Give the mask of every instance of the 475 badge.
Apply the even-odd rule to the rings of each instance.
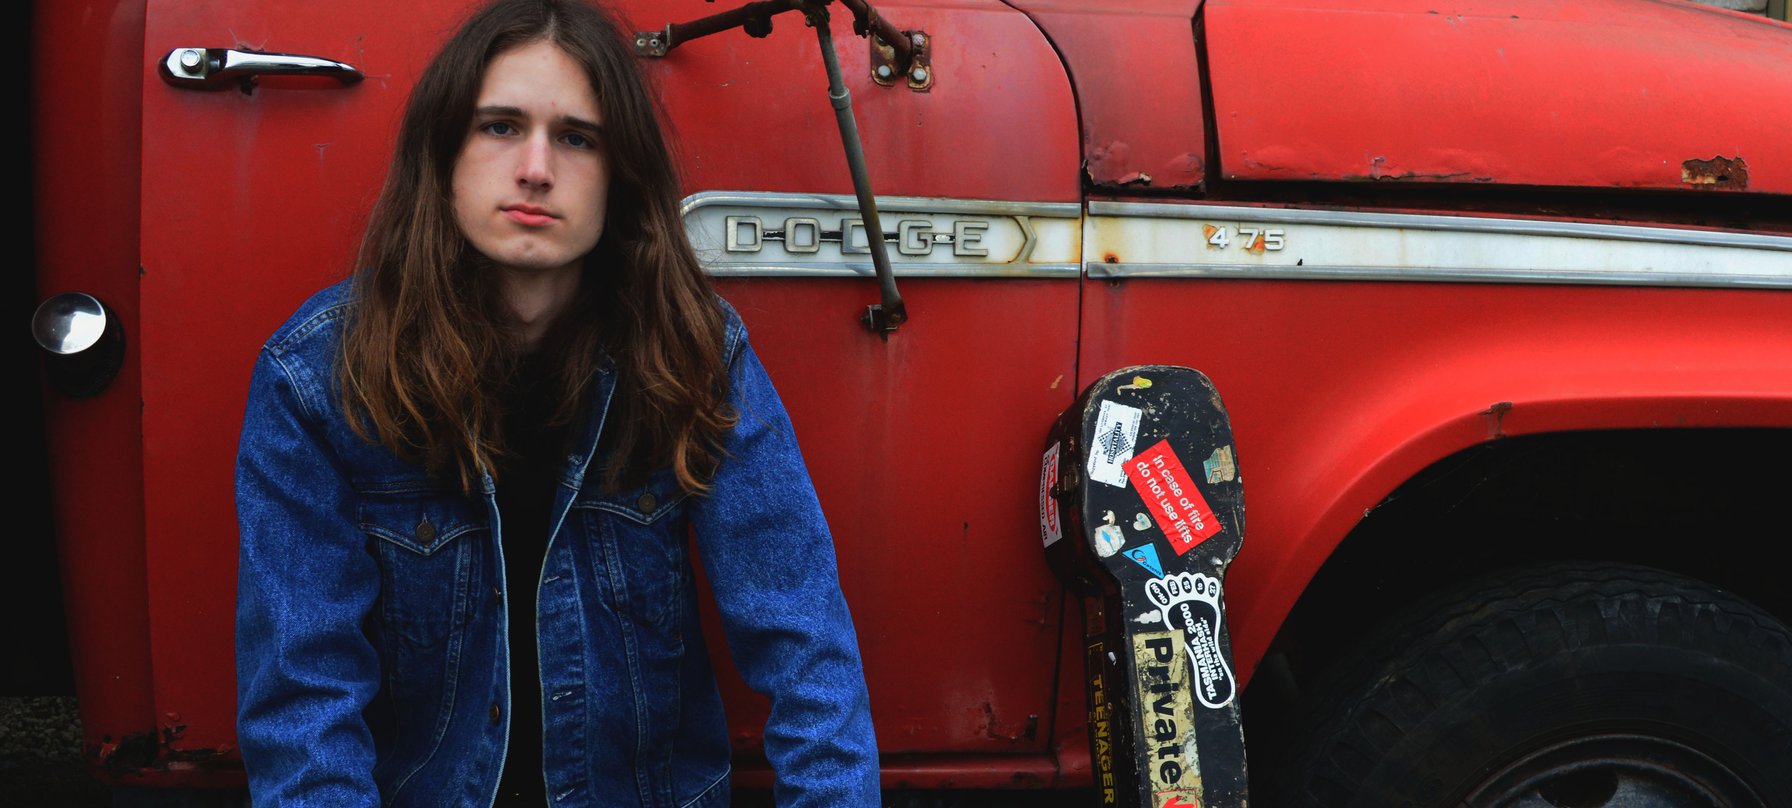
[[[1166,628],[1178,633],[1188,648],[1191,666],[1196,679],[1195,694],[1202,704],[1210,709],[1228,706],[1235,696],[1236,684],[1220,647],[1219,632],[1224,620],[1220,580],[1204,574],[1184,572],[1147,581],[1146,594],[1160,609],[1161,618]]]

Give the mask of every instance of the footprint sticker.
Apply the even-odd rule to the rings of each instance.
[[[1220,580],[1204,574],[1184,572],[1149,581],[1146,586],[1147,596],[1160,607],[1164,626],[1182,635],[1190,652],[1190,660],[1197,680],[1196,696],[1208,708],[1222,708],[1232,703],[1237,685],[1220,649],[1218,632],[1223,620]]]

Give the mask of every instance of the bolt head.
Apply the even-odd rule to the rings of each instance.
[[[912,70],[910,74],[910,79],[915,82],[920,83],[925,82],[928,77],[928,71],[924,68],[917,67]]]
[[[879,65],[875,72],[877,77],[881,79],[887,79],[891,78],[893,71],[889,65]]]
[[[182,66],[189,69],[197,68],[201,64],[202,58],[201,52],[197,49],[187,49],[181,53],[179,59]]]

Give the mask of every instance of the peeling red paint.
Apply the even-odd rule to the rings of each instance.
[[[1204,172],[1205,163],[1202,156],[1193,152],[1186,152],[1172,159],[1168,165],[1173,176],[1189,178],[1189,182],[1198,182]]]
[[[1232,171],[1228,173],[1239,173],[1277,179],[1318,179],[1324,176],[1319,169],[1307,156],[1318,151],[1311,143],[1292,146],[1265,145],[1239,151],[1245,172]]]
[[[1494,182],[1494,177],[1487,161],[1483,156],[1459,149],[1430,149],[1409,162],[1398,163],[1378,154],[1370,159],[1367,173],[1359,176],[1346,176],[1345,179],[1379,181]]]

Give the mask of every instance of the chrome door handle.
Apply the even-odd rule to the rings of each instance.
[[[362,81],[363,74],[350,64],[322,58],[293,54],[263,53],[233,49],[193,48],[174,48],[158,65],[163,80],[173,86],[191,89],[214,90],[240,86],[261,76],[319,76],[333,78],[347,86]]]

